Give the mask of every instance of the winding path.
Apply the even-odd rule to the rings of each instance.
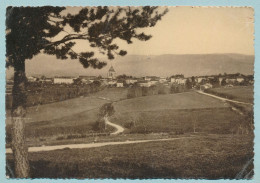
[[[111,126],[117,129],[116,130],[116,131],[110,134],[112,135],[116,135],[121,133],[125,130],[124,129],[122,126],[112,123],[107,119],[109,118],[104,118],[106,124]]]
[[[103,142],[97,143],[79,144],[74,144],[60,145],[46,146],[34,147],[30,147],[28,148],[28,152],[37,152],[48,151],[65,149],[69,148],[70,149],[75,149],[90,148],[106,146],[111,145],[118,145],[129,144],[144,143],[149,142],[168,141],[178,140],[180,139],[193,138],[191,137],[181,137],[177,138],[160,139],[146,140],[140,140],[130,141],[112,142]],[[12,153],[11,147],[6,149],[6,154],[8,154]]]
[[[235,103],[249,105],[254,105],[251,103],[242,102],[238,101],[229,99],[217,96],[212,94],[206,93],[202,91],[197,91],[197,93],[209,96],[215,98],[225,101],[227,101]]]

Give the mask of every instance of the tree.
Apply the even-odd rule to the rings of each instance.
[[[167,9],[161,12],[157,7],[121,7],[117,8],[103,7],[86,7],[81,9],[77,14],[73,15],[69,13],[65,15],[61,14],[67,8],[63,7],[56,7],[47,6],[43,7],[7,7],[6,12],[6,67],[14,67],[14,73],[13,99],[12,110],[12,121],[13,125],[12,140],[12,147],[15,163],[15,173],[17,178],[29,177],[29,173],[28,152],[25,141],[25,125],[24,118],[26,115],[26,87],[25,60],[31,59],[36,55],[43,53],[51,55],[55,55],[57,59],[78,59],[85,69],[91,67],[96,69],[100,69],[106,65],[106,62],[102,61],[95,57],[94,52],[90,51],[82,52],[78,53],[73,50],[74,45],[76,45],[76,40],[84,40],[88,41],[91,47],[96,48],[110,60],[114,59],[116,54],[122,56],[127,55],[127,51],[118,49],[120,48],[115,42],[116,39],[121,39],[129,44],[133,43],[133,39],[144,41],[149,40],[152,36],[139,31],[142,28],[152,27],[167,13]],[[69,26],[74,32],[70,33],[65,30]]]
[[[104,104],[100,109],[99,112],[99,117],[105,118],[103,117],[108,117],[112,116],[115,112],[114,108],[112,104],[113,103],[108,103]]]
[[[190,90],[188,89],[192,89],[192,83],[188,78],[186,81],[186,85],[185,83],[187,89]]]
[[[221,84],[221,86],[223,86],[227,85],[226,79],[224,79],[226,78],[222,79]]]

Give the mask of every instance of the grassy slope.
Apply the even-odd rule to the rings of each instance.
[[[27,118],[29,118],[26,125],[26,136],[29,137],[34,138],[51,136],[55,136],[55,137],[66,134],[85,134],[92,130],[92,126],[97,119],[97,115],[99,110],[99,107],[106,103],[110,102],[97,97],[103,97],[108,98],[114,100],[118,100],[126,97],[127,89],[117,88],[111,88],[95,93],[88,97],[77,98],[59,102],[43,105],[38,106],[38,109],[36,106],[28,108]],[[11,124],[10,121],[10,112],[7,112],[7,118],[6,123],[7,137],[10,133]]]
[[[181,133],[193,132],[195,128],[195,132],[216,133],[224,133],[222,134],[232,133],[236,131],[237,126],[244,118],[238,115],[238,114],[231,110],[230,105],[219,100],[211,97],[200,95],[194,92],[186,93],[167,95],[162,95],[143,97],[121,101],[115,104],[116,113],[111,120],[128,128],[130,133],[169,132],[178,134]]]
[[[208,93],[210,93],[218,95],[222,97],[226,97],[231,99],[236,100],[243,102],[253,103],[254,97],[254,90],[253,86],[234,86],[236,87],[226,88],[216,88],[208,90]]]
[[[47,152],[35,153],[30,154],[30,158],[32,170],[32,177],[71,178],[75,177],[78,178],[204,178],[208,179],[235,178],[236,174],[241,170],[246,162],[253,157],[253,150],[252,137],[246,136],[223,136],[215,135],[213,136],[196,137],[192,139],[184,139],[173,141],[145,143],[127,145],[109,146],[105,147],[88,149],[60,150]],[[11,157],[9,154],[7,157],[9,165],[12,165]]]
[[[213,108],[226,107],[224,103],[222,101],[207,96],[203,96],[194,92],[186,92],[184,93],[175,94],[161,95],[156,95],[152,96],[140,97],[132,99],[130,99],[118,102],[115,105],[115,110],[120,113],[122,112],[141,111],[152,111],[170,109],[192,109],[209,108]]]
[[[244,119],[228,108],[222,108],[216,109],[212,108],[212,109],[186,110],[166,110],[156,111],[134,112],[125,112],[115,116],[112,120],[117,123],[120,124],[129,129],[129,133],[139,133],[162,132],[168,132],[178,134],[194,132],[195,127],[195,132],[212,133],[217,133],[226,134],[236,132],[238,123]],[[135,126],[131,126],[131,122],[135,120]]]
[[[123,88],[108,88],[110,89],[103,90],[96,93],[91,94],[90,96],[95,97],[93,96],[98,97],[102,97],[107,98],[113,101],[117,101],[119,100],[126,99],[127,97],[127,90],[129,89]]]

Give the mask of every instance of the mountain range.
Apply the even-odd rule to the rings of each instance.
[[[254,74],[254,55],[230,54],[191,54],[179,55],[175,54],[155,55],[127,55],[123,57],[118,57],[114,60],[108,63],[107,66],[99,70],[90,68],[84,69],[77,60],[58,60],[53,56],[41,54],[30,60],[26,61],[26,75],[44,75],[48,77],[58,76],[62,76],[99,75],[106,76],[109,68],[113,66],[117,74],[118,75],[123,74],[135,76],[149,76],[153,75],[160,76],[169,76],[177,74],[183,74],[186,76],[191,76],[208,75],[230,73],[241,73],[246,75],[250,74]],[[7,70],[7,78],[10,73]]]

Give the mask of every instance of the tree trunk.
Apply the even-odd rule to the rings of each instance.
[[[12,149],[14,157],[15,169],[15,174],[16,178],[25,178],[29,177],[29,168],[28,153],[28,149],[26,144],[25,131],[25,118],[24,120],[26,113],[26,89],[25,91],[26,84],[25,65],[24,61],[19,61],[21,62],[17,62],[14,68],[15,69],[14,78],[13,94],[12,116]]]

